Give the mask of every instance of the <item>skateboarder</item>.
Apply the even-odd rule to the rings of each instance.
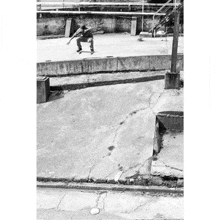
[[[90,43],[90,49],[92,54],[94,52],[93,39],[93,35],[90,28],[87,28],[84,24],[82,25],[81,25],[79,29],[75,32],[67,44],[69,45],[71,41],[74,37],[79,37],[76,40],[78,48],[77,52],[81,52],[82,50],[81,42],[86,42]]]

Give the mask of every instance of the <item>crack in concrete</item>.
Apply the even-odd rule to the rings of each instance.
[[[150,157],[143,162],[138,171],[140,171],[141,168],[145,165],[146,165],[147,162],[148,164],[149,165],[150,162],[151,164],[153,157],[152,155],[151,157]],[[149,168],[148,172],[149,171],[150,173],[151,166],[148,166]]]
[[[124,174],[130,170],[135,169],[133,168],[137,168],[137,170],[134,170],[134,172],[135,174],[131,176],[126,177],[126,179],[138,179],[138,177],[142,177],[146,174],[140,174],[140,169],[145,165],[146,165],[147,162],[150,163],[152,162],[153,156],[150,157],[143,162],[141,163],[139,163],[133,166],[128,168],[129,169],[124,170],[122,174]],[[150,174],[151,168],[151,167],[148,163],[148,171]],[[120,181],[120,178],[119,179]]]
[[[133,111],[126,116],[124,120],[120,122],[118,127],[116,128],[115,133],[113,140],[113,144],[111,145],[115,145],[115,141],[118,134],[118,131],[121,127],[126,121],[126,120],[130,118],[134,115],[141,111],[143,111],[149,108],[149,106],[146,107],[142,108],[141,108]]]
[[[123,172],[122,174],[124,174],[128,171],[138,167],[139,168],[135,171],[133,172],[137,173],[132,176],[126,178],[128,179],[134,177],[136,174],[137,176],[138,177],[143,175],[140,174],[140,170],[146,163],[147,161],[148,163],[152,161],[152,157],[149,157],[149,158],[144,161],[145,162],[139,163],[137,164],[131,167],[130,167],[124,171]]]
[[[182,171],[184,170],[177,168],[167,165],[162,161],[162,162],[165,166],[166,167],[170,167],[168,168],[174,169],[180,171],[184,172]]]
[[[92,168],[91,166],[88,176],[88,179],[90,179],[90,176],[92,171],[96,165],[96,162],[93,166],[92,164]]]
[[[150,109],[155,116],[155,117],[157,116],[153,109],[156,105],[158,101],[164,92],[164,89],[163,91],[159,93],[160,92],[155,92],[151,94],[149,98],[148,105],[147,107],[139,108],[141,109],[134,110],[128,114],[125,118],[125,119],[120,122],[118,127],[116,128],[114,136],[112,143],[113,146],[116,146],[115,142],[118,134],[118,132],[124,123],[130,118],[134,115],[140,112],[145,110]],[[135,166],[131,167],[130,167],[126,170],[124,170],[122,174],[126,173],[127,171],[135,168],[139,166],[140,166],[138,170],[135,172],[139,172],[139,171],[144,165],[148,160],[153,159],[150,157],[142,163],[136,164]],[[102,157],[97,163],[92,166],[89,172],[88,179],[90,179],[90,176],[92,171],[96,165],[98,163],[103,159],[106,157],[111,156],[111,153],[108,153],[108,154]],[[158,93],[160,94],[156,101],[154,106],[152,108],[151,105],[151,100],[154,94],[155,94]],[[110,173],[110,174],[105,177],[106,178],[112,174],[113,172]],[[114,160],[113,162],[115,162]],[[119,179],[120,181],[120,178]]]
[[[91,167],[88,175],[88,179],[90,179],[90,176],[92,171],[97,164],[101,162],[101,160],[102,160],[107,157],[112,155],[110,154],[112,153],[108,153],[108,154],[103,156],[100,160]],[[111,161],[114,162],[116,161]]]
[[[56,208],[58,210],[60,205],[62,201],[66,195],[66,193],[61,199],[59,203]]]
[[[98,196],[96,200],[96,204],[95,207],[98,207],[98,203],[100,198],[102,194],[103,193],[98,193]]]
[[[101,192],[101,194],[100,192],[96,201],[96,206],[95,207],[100,209],[104,209],[104,201],[107,196],[107,192]]]
[[[109,173],[106,177],[103,177],[106,179],[115,172],[116,172],[114,169],[113,171]],[[117,162],[112,161],[115,163]]]
[[[104,198],[103,199],[103,209],[105,212],[105,199],[106,199],[108,195],[107,191],[106,194]]]
[[[150,99],[149,103],[149,107],[154,115],[157,116],[153,109],[157,104],[160,98],[164,92],[166,90],[161,91],[163,92],[155,92],[160,94],[158,98],[157,97],[157,101],[156,101],[154,106],[151,107],[151,100],[152,96],[156,93],[151,94],[150,98],[148,99]]]
[[[129,214],[133,212],[134,212],[143,206],[145,206],[146,205],[148,201],[146,201],[142,203],[132,210],[130,211],[126,211],[122,213],[126,214]]]

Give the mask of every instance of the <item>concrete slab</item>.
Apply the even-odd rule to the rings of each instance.
[[[92,191],[89,193],[85,191],[73,190],[62,190],[62,192],[65,196],[60,202],[59,206],[55,209],[50,209],[46,206],[42,206],[41,208],[37,210],[37,219],[45,220],[50,219],[60,219],[64,220],[71,219],[118,219],[165,219],[184,219],[183,208],[183,202],[184,198],[178,195],[164,194],[157,193],[157,194],[146,193],[136,192],[114,192],[106,191],[104,192]],[[38,199],[40,202],[44,193],[47,197],[49,202],[52,199],[48,198],[47,189],[38,189],[37,192],[37,198],[40,192],[40,196],[41,195]],[[96,215],[92,215],[90,212],[92,208],[99,208],[100,212]],[[50,195],[57,196],[57,189],[50,189]]]
[[[129,56],[134,56],[157,55],[171,55],[172,51],[172,37],[158,38],[146,38],[142,41],[138,41],[139,36],[130,36],[130,34],[104,34],[100,35],[95,35],[94,38],[95,52],[92,56],[88,53],[84,53],[80,54],[76,53],[77,48],[75,40],[72,41],[70,45],[67,45],[69,38],[65,38],[42,40],[37,40],[37,62],[44,62],[48,60],[53,61],[79,60],[86,58],[122,57]],[[178,53],[183,53],[184,42],[183,41],[183,37],[179,37]],[[89,44],[83,42],[83,47],[85,50],[89,49]]]
[[[183,142],[183,133],[173,133],[169,132],[163,135],[163,139],[162,148],[160,152],[157,156],[157,160],[156,161],[152,161],[151,172],[152,175],[167,176],[182,178],[183,178],[184,174],[183,172],[184,168],[183,163],[184,165],[183,157],[184,153]]]
[[[37,194],[37,209],[56,209],[59,205],[60,202],[65,195],[65,192],[61,190],[57,190],[55,194],[54,194],[52,190],[48,190],[44,191],[45,190],[39,190]]]
[[[90,88],[72,91],[65,93],[58,99],[41,104],[37,106],[38,117],[37,122],[37,153],[38,157],[37,168],[37,177],[65,178],[79,180],[92,178],[96,179],[119,178],[129,178],[136,174],[145,175],[149,175],[149,162],[151,158],[153,150],[153,140],[155,125],[155,114],[151,109],[157,102],[164,90],[164,80],[158,80],[143,83],[118,85]]]
[[[62,200],[59,206],[59,210],[68,211],[76,211],[84,209],[90,209],[96,206],[97,200],[99,196],[98,194],[87,192],[82,193],[78,191],[69,191]]]
[[[35,219],[40,220],[52,220],[50,219],[57,220],[72,220],[73,213],[71,212],[56,210],[52,209],[46,210],[48,209],[38,209],[37,212],[37,218]]]
[[[102,219],[109,220],[126,220],[126,219],[115,215],[114,213],[108,213],[104,211],[103,211],[97,215],[91,215],[90,213],[90,209],[85,209],[77,211],[63,211],[51,209],[49,210],[44,209],[40,209],[38,210],[37,211],[37,220],[98,220]]]

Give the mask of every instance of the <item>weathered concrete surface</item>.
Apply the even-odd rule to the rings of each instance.
[[[183,90],[164,90],[164,80],[157,80],[141,83],[116,85],[83,89],[69,92],[65,92],[56,97],[52,97],[48,103],[38,105],[37,134],[38,143],[37,148],[38,160],[37,167],[37,177],[54,178],[67,178],[75,181],[80,180],[86,181],[90,179],[97,181],[104,180],[125,181],[136,177],[147,178],[150,174],[153,150],[153,144],[155,129],[156,114],[161,111],[183,111]]]
[[[151,172],[152,175],[167,176],[171,176],[181,178],[183,178],[183,133],[173,133],[169,132],[163,135],[163,147],[160,152],[157,156],[157,161],[152,161]],[[161,94],[160,98],[156,104],[153,109],[155,113],[162,111],[183,111],[184,108],[183,103],[183,89],[179,90],[166,90]]]
[[[60,15],[59,17],[39,18],[37,20],[37,35],[59,34],[63,34],[64,32],[65,23],[66,19],[71,18],[73,19],[73,32],[83,23],[81,22],[86,23],[87,26],[92,28],[94,31],[101,30],[107,33],[121,32],[121,33],[125,32],[130,33],[131,27],[131,16],[122,16],[106,15],[104,16],[100,15],[78,14],[80,15],[75,14],[74,16],[64,16]],[[143,19],[137,19],[137,32],[140,32],[142,29],[142,21],[143,23],[143,27],[145,31],[149,31],[154,26],[158,23],[159,20],[156,16],[154,20],[148,17],[144,17]],[[51,4],[50,6],[41,5],[42,10],[43,8],[50,9],[48,8],[55,9]],[[114,7],[109,9],[114,11]],[[161,27],[161,30],[164,30],[164,27]],[[67,5],[63,7],[68,7]],[[89,10],[88,9],[83,10]],[[56,6],[58,5],[53,5]]]
[[[80,54],[76,53],[77,48],[75,40],[72,40],[71,44],[67,46],[68,38],[64,38],[43,40],[37,40],[37,63],[44,62],[48,60],[53,61],[62,61],[77,60],[95,58],[118,57],[138,56],[159,55],[172,55],[172,37],[162,38],[147,38],[142,41],[138,41],[139,36],[130,36],[130,34],[104,34],[102,35],[94,35],[94,43],[95,53],[91,57],[90,53],[84,53]],[[179,37],[178,48],[178,53],[183,54],[184,50],[183,51],[184,44],[183,37]],[[83,49],[89,50],[89,43],[83,43]]]
[[[183,133],[172,133],[170,132],[163,135],[163,140],[162,147],[163,147],[160,152],[157,156],[157,160],[156,161],[152,161],[151,172],[152,175],[167,176],[182,178],[183,178],[183,172],[184,166],[183,168],[184,160],[183,162],[184,156],[183,158],[184,153],[183,142]]]
[[[37,219],[45,220],[48,219],[60,219],[64,220],[69,219],[115,219],[119,220],[124,219],[183,219],[183,197],[178,195],[155,194],[131,192],[90,191],[90,192],[74,190],[37,189]],[[60,197],[59,201],[56,201],[56,206],[51,209],[48,206],[49,201],[52,201],[54,197],[56,198]],[[91,215],[90,212],[92,208],[99,208],[100,213],[96,215]]]
[[[65,211],[53,209],[38,209],[37,212],[37,220],[98,220],[102,219],[109,220],[126,220],[126,219],[115,215],[114,213],[110,214],[103,211],[97,215],[91,215],[89,209],[85,209],[73,212],[74,211]]]
[[[151,110],[157,103],[164,90],[164,80],[159,80],[142,83],[110,86],[90,88],[68,92],[62,95],[55,100],[37,106],[38,117],[37,122],[37,153],[38,157],[37,168],[37,177],[67,178],[76,180],[83,179],[87,180],[91,178],[95,180],[102,179],[111,179],[116,180],[129,178],[137,174],[142,176],[146,176],[150,174],[150,164],[153,151],[153,141],[155,126],[155,113]]]
[[[84,74],[104,72],[108,72],[131,71],[143,71],[162,70],[166,70],[170,68],[171,62],[171,55],[150,55],[146,56],[140,56],[120,57],[98,58],[94,58],[78,60],[67,61],[45,62],[37,63],[37,76],[64,76],[78,74]],[[183,70],[183,55],[178,55],[177,66],[177,71]]]
[[[183,98],[184,100],[183,93],[183,89],[177,90],[173,90],[169,89],[171,90],[164,90],[161,94],[160,98],[157,103],[154,107],[153,109],[155,113],[157,113],[161,111],[182,111],[182,113],[184,109],[184,105]]]

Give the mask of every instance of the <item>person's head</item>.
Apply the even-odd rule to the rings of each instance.
[[[83,23],[81,26],[80,24],[80,28],[84,30],[86,29],[86,27]]]

